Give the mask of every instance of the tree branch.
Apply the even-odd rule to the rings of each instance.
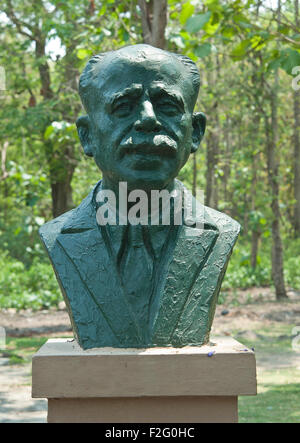
[[[35,39],[34,30],[32,26],[21,20],[16,16],[12,5],[11,0],[7,0],[7,8],[3,9],[8,18],[9,18],[16,27],[20,34],[21,34],[34,41]],[[25,27],[30,30],[32,34],[29,33],[22,28]]]
[[[152,33],[152,44],[157,47],[164,49],[165,45],[165,30],[167,22],[167,0],[154,0],[153,9]]]
[[[149,6],[146,2],[145,0],[138,0],[138,4],[141,10],[141,14],[142,28],[144,42],[147,44],[152,44],[152,40],[151,23]]]

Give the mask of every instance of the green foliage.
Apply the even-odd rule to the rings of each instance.
[[[29,308],[36,310],[43,308],[47,309],[52,306],[57,306],[62,299],[59,288],[53,273],[53,270],[49,264],[40,262],[36,257],[29,269],[26,269],[24,264],[20,261],[14,260],[9,257],[8,253],[2,253],[0,256],[0,308],[14,308],[18,310]]]
[[[246,241],[242,238],[238,243],[234,250],[223,282],[222,289],[226,290],[234,288],[241,288],[246,289],[254,286],[261,287],[272,285],[270,254],[270,244],[264,239],[257,260],[257,265],[254,270],[251,266],[251,255]],[[300,239],[292,241],[288,237],[285,241],[286,246],[284,249],[284,271],[286,283],[292,288],[296,290],[300,290]],[[221,301],[224,301],[225,294],[223,293]]]
[[[201,29],[202,29],[205,24],[209,21],[211,16],[211,12],[210,11],[208,12],[203,14],[193,15],[195,16],[189,18],[186,24],[186,29],[188,32],[193,33],[197,32]]]
[[[286,259],[285,262],[285,279],[288,284],[293,288],[299,290],[300,290],[300,275],[299,271],[300,255],[296,256],[292,256]]]
[[[188,1],[182,5],[182,8],[179,16],[179,20],[182,26],[183,25],[186,23],[186,22],[194,12],[195,8],[194,5],[190,4],[192,3]]]
[[[251,266],[251,257],[247,245],[242,246],[239,243],[235,248],[229,263],[227,271],[223,282],[222,289],[224,290],[232,288],[241,288],[246,289],[255,286],[268,286],[272,283],[271,276],[271,266],[268,251],[262,251],[264,256],[258,256],[257,265],[254,270]]]
[[[195,55],[200,58],[202,58],[210,54],[211,52],[212,47],[210,43],[205,43],[195,48]]]

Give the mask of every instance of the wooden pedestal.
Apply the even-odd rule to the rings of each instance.
[[[49,340],[33,357],[32,370],[32,397],[37,398],[48,398],[48,422],[149,423],[177,423],[238,422],[237,401],[239,395],[256,395],[256,366],[254,353],[241,344],[229,337],[212,339],[214,346],[173,348],[131,349],[101,348],[83,351],[76,342],[64,339]]]

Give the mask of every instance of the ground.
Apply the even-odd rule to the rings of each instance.
[[[300,389],[300,294],[292,291],[288,292],[289,300],[276,303],[273,291],[268,288],[255,288],[247,291],[235,291],[226,296],[224,305],[218,304],[212,330],[212,337],[218,335],[231,335],[246,346],[255,348],[257,363],[258,395],[253,397],[240,397],[239,402],[239,412],[240,422],[300,422],[300,409],[299,405]],[[46,400],[31,400],[31,355],[50,337],[72,336],[69,318],[62,304],[59,310],[53,310],[34,312],[28,310],[19,312],[12,310],[0,311],[0,326],[6,329],[6,348],[0,354],[0,398],[0,422],[46,422]]]

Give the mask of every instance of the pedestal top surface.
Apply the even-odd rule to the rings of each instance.
[[[198,346],[188,346],[180,348],[166,347],[142,348],[112,348],[108,347],[102,348],[95,348],[87,350],[83,350],[79,345],[75,339],[49,339],[40,349],[35,355],[35,357],[50,356],[107,356],[111,355],[128,356],[138,356],[163,355],[167,356],[178,355],[191,355],[195,354],[202,355],[213,353],[213,355],[220,354],[245,353],[245,352],[253,354],[253,351],[231,337],[226,336],[222,337],[213,337],[208,345]]]

